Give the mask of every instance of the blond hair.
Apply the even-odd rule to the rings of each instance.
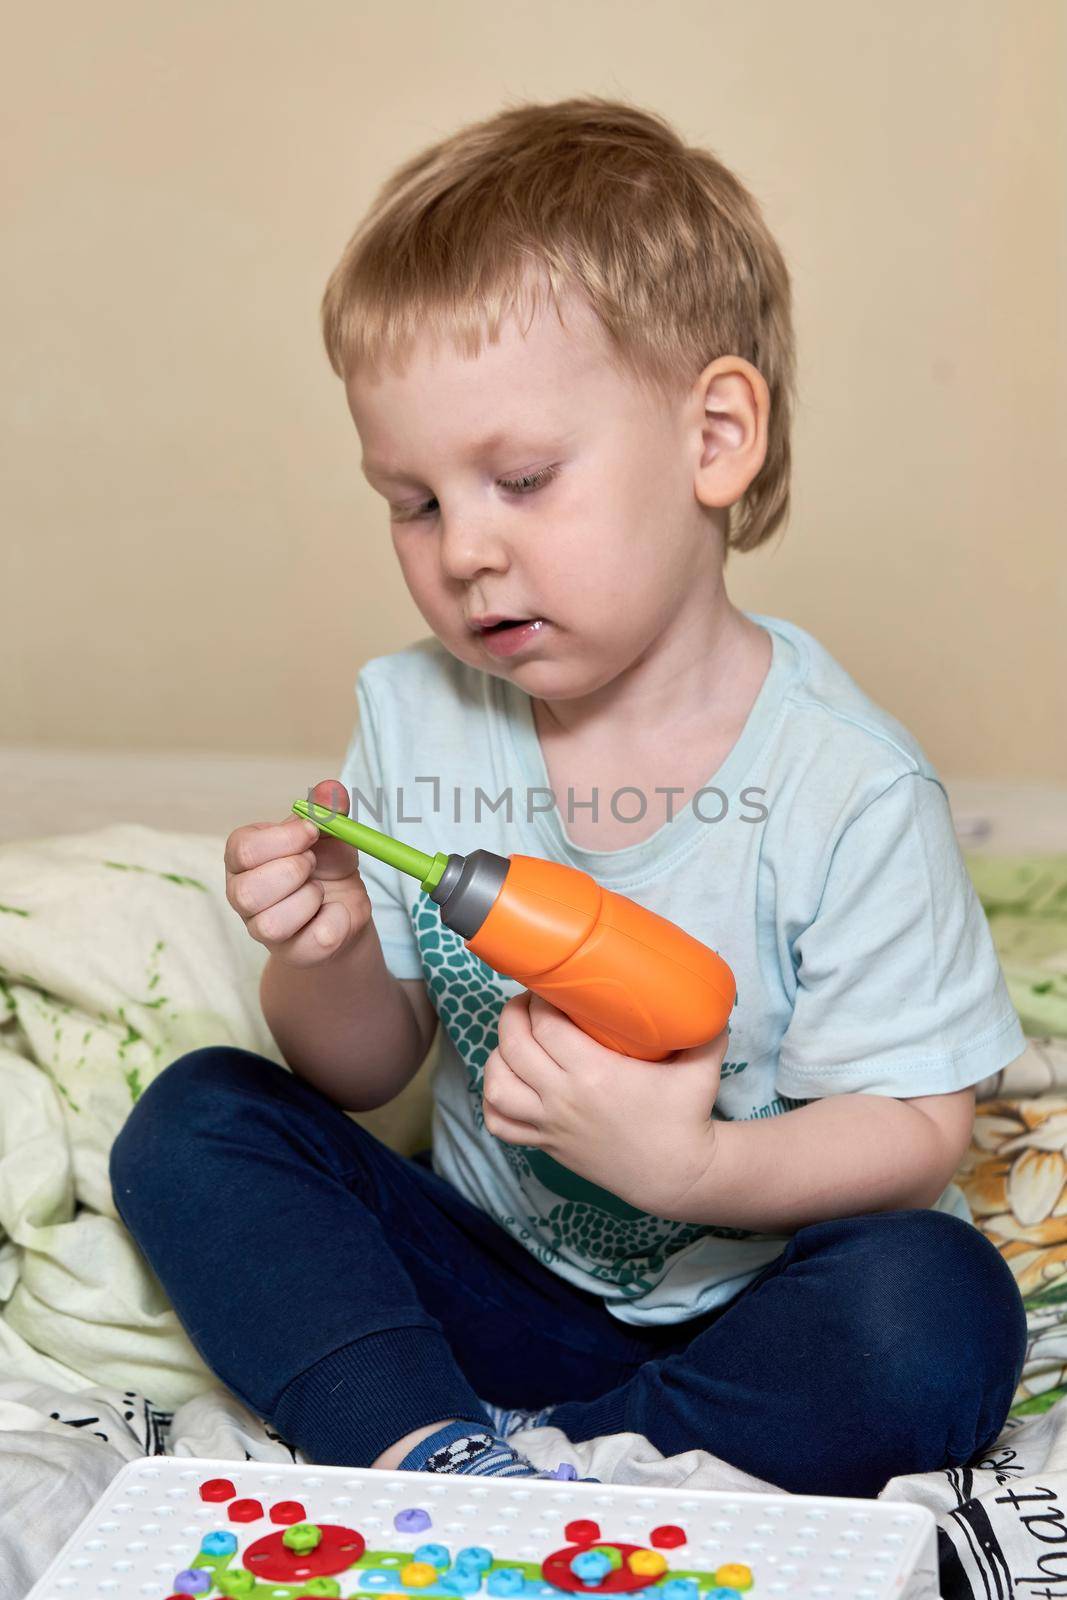
[[[607,335],[612,358],[635,379],[668,396],[689,388],[710,361],[723,354],[739,355],[759,369],[771,394],[767,453],[762,469],[729,514],[726,547],[744,552],[764,542],[785,520],[789,507],[794,358],[789,271],[754,199],[734,174],[706,149],[685,144],[662,117],[623,102],[584,96],[546,104],[522,102],[461,129],[404,162],[384,184],[330,277],[322,303],[322,331],[332,368],[343,378],[355,368],[402,360],[415,338],[448,336],[458,351],[473,358],[510,312],[521,315],[538,296],[529,269],[541,268],[558,311],[567,287],[583,293]]]

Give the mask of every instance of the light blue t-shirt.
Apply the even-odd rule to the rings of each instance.
[[[736,975],[737,997],[714,1115],[733,1120],[775,1116],[829,1094],[869,1093],[905,1098],[945,1093],[976,1083],[1013,1061],[1026,1048],[983,913],[959,850],[945,790],[914,737],[869,698],[811,634],[784,619],[745,613],[772,636],[772,663],[738,740],[701,792],[641,841],[609,852],[579,848],[564,830],[590,792],[553,795],[527,694],[509,681],[458,661],[434,635],[365,664],[356,682],[359,721],[342,768],[352,815],[426,852],[524,854],[566,862],[671,920],[722,954]],[[441,1020],[433,1079],[433,1168],[560,1276],[601,1297],[610,1313],[627,1324],[672,1323],[696,1316],[730,1299],[781,1251],[789,1236],[649,1216],[558,1165],[543,1152],[500,1141],[483,1127],[480,1087],[501,1007],[524,986],[500,976],[468,950],[415,880],[361,852],[360,864],[388,968],[399,979],[423,978]],[[934,1206],[972,1220],[962,1191],[950,1183]],[[641,795],[629,790],[614,797],[620,818],[640,811]],[[647,795],[648,816],[668,817],[664,795]],[[600,791],[602,816],[613,797]]]

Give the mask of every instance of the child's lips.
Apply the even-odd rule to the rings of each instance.
[[[477,634],[481,642],[489,653],[496,657],[510,657],[538,640],[550,624],[544,618],[533,618],[508,626],[483,629]]]

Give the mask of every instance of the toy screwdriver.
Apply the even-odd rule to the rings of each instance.
[[[291,809],[328,833],[414,877],[440,909],[442,923],[462,936],[468,949],[503,976],[514,979],[567,1014],[580,1029],[605,1046],[635,1058],[658,1062],[677,1050],[707,1042],[724,1030],[735,999],[735,979],[727,963],[714,951],[665,918],[622,895],[601,887],[589,874],[571,866],[517,853],[506,857],[479,848],[468,854],[427,854],[324,806],[301,799]]]

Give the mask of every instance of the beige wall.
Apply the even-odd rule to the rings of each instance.
[[[318,340],[317,304],[329,268],[385,173],[424,143],[513,99],[613,93],[657,109],[736,168],[761,200],[794,272],[801,371],[793,521],[775,548],[731,561],[733,598],[812,629],[869,693],[910,726],[945,775],[1067,779],[1067,595],[1060,444],[1064,431],[1064,84],[1067,8],[1058,0],[760,0],[500,4],[498,0],[313,0],[299,6],[276,0],[73,0],[8,12],[2,336],[10,377],[4,391],[2,742],[122,749],[177,748],[277,755],[344,750],[355,713],[351,687],[360,662],[427,632],[396,569],[380,501],[362,484],[356,436]]]

